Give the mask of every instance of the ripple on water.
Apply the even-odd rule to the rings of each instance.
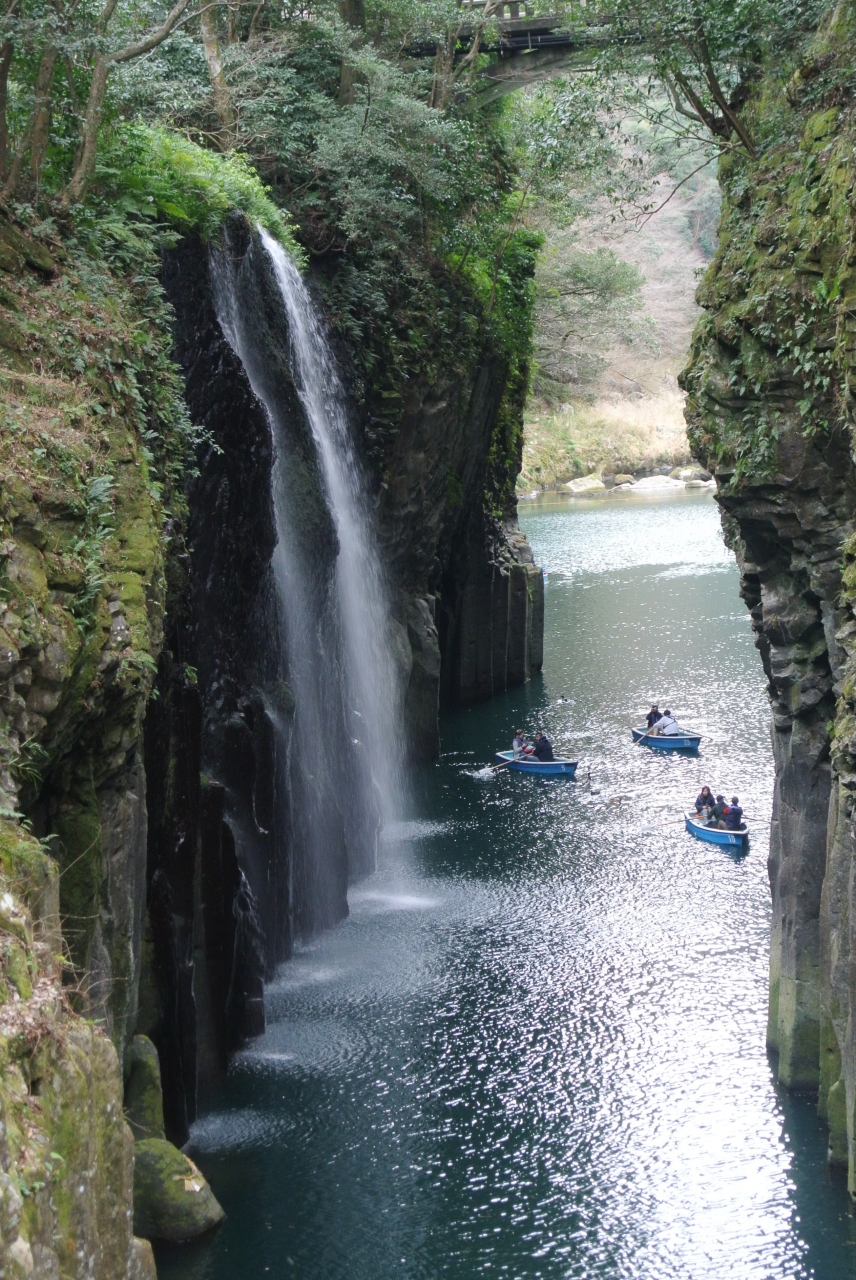
[[[585,592],[548,582],[545,679],[443,719],[444,759],[418,777],[421,819],[393,831],[377,875],[351,891],[351,918],[300,949],[267,990],[268,1032],[237,1059],[226,1084],[223,1112],[195,1126],[193,1143],[229,1215],[220,1233],[199,1247],[197,1271],[184,1259],[160,1280],[251,1280],[298,1275],[304,1280],[826,1280],[853,1277],[856,1242],[845,1189],[829,1181],[824,1140],[811,1105],[778,1096],[764,1048],[769,902],[765,863],[772,769],[763,675],[745,617],[736,614],[738,576],[722,545],[716,508],[707,496],[661,504],[523,511],[535,552],[585,582]],[[599,797],[581,785],[498,775],[495,786],[479,786],[469,774],[518,726],[541,722],[556,742],[586,749]],[[680,815],[703,783],[739,795],[758,835],[743,860],[687,835]],[[704,734],[699,756],[673,758],[632,746],[629,730],[646,698],[656,697]],[[715,571],[686,574],[687,563]]]
[[[237,1153],[279,1144],[294,1136],[296,1126],[288,1116],[276,1111],[260,1111],[248,1108],[243,1108],[206,1115],[192,1125],[188,1150],[191,1155],[218,1155],[226,1152]]]
[[[236,1062],[239,1067],[248,1070],[262,1069],[280,1073],[303,1072],[335,1073],[344,1070],[350,1070],[366,1053],[371,1045],[368,1031],[334,1018],[294,1016],[286,1022],[275,1023],[249,1048],[237,1055]]]

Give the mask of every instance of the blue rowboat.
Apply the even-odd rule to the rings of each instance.
[[[643,728],[631,730],[634,742],[638,742],[644,738],[644,745],[657,750],[671,751],[676,750],[697,750],[702,735],[687,732],[669,735],[653,735]]]
[[[700,840],[720,845],[737,846],[744,849],[749,835],[748,828],[745,823],[740,830],[731,830],[707,827],[696,815],[687,812],[684,814],[686,830]]]
[[[574,778],[578,762],[561,759],[550,761],[541,761],[531,757],[524,757],[515,759],[513,751],[502,751],[496,753],[499,760],[508,765],[509,770],[523,773]]]

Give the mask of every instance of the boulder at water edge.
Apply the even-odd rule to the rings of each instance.
[[[604,491],[606,487],[599,475],[592,474],[592,475],[577,478],[566,483],[567,489],[574,494],[580,494]]]
[[[630,474],[622,473],[616,475],[614,478],[616,486],[627,485],[632,485],[634,482],[634,477]]]
[[[134,1234],[150,1240],[178,1243],[196,1238],[219,1224],[226,1217],[204,1177],[190,1159],[170,1143],[162,1139],[151,1138],[136,1142],[135,1149],[134,1189]]]
[[[637,491],[648,492],[662,492],[682,490],[686,487],[684,482],[661,475],[653,475],[636,481],[634,487]]]

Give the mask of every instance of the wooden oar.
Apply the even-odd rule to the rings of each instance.
[[[506,761],[499,765],[495,766],[489,766],[495,772],[508,767],[512,763],[516,762],[516,760],[524,758],[522,754],[521,757],[517,757],[512,760]],[[527,759],[534,759],[534,756],[526,756]]]
[[[634,745],[639,745],[650,735],[652,726],[638,739],[634,739]]]

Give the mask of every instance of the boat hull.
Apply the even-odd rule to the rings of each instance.
[[[743,831],[733,831],[707,827],[691,813],[684,813],[686,830],[696,838],[709,843],[743,848],[748,840],[748,828],[744,827]]]
[[[497,752],[497,758],[508,766],[509,771],[546,776],[573,778],[577,768],[578,762],[559,759],[552,761],[542,761],[531,759],[515,759],[511,751]]]
[[[678,735],[651,735],[644,729],[635,729],[631,730],[634,742],[638,742],[644,738],[644,745],[655,750],[667,751],[682,750],[696,750],[701,739],[701,735],[687,733]]]

